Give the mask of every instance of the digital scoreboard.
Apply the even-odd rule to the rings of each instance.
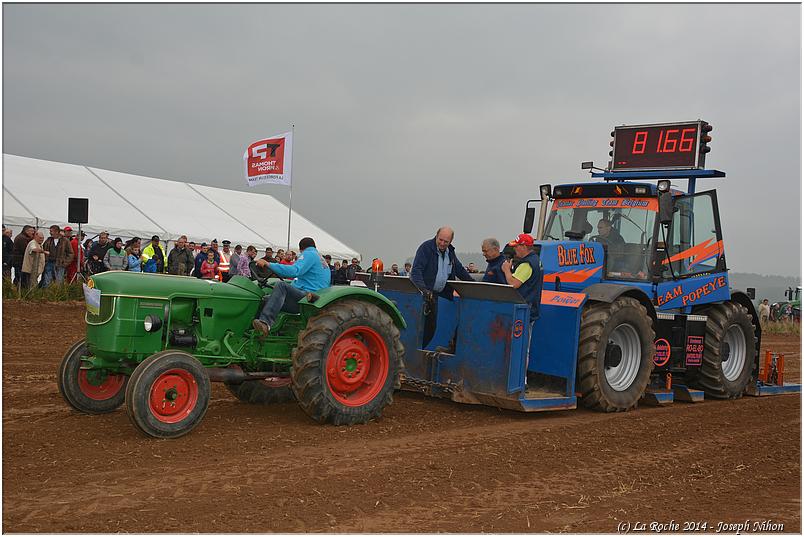
[[[703,168],[705,155],[710,149],[706,144],[712,139],[707,133],[712,130],[710,125],[704,121],[699,120],[693,122],[673,123],[615,127],[613,134],[611,171],[643,170],[647,169],[656,170],[695,169]]]

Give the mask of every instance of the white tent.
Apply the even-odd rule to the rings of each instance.
[[[156,234],[164,241],[172,241],[183,234],[196,243],[228,239],[234,244],[253,245],[260,250],[270,246],[275,250],[287,246],[288,207],[269,195],[230,190],[162,179],[146,177],[82,166],[3,154],[3,223],[16,228],[26,224],[42,227],[67,224],[68,197],[89,198],[89,223],[81,226],[90,236],[105,230],[113,237],[129,238],[137,236],[147,239]],[[291,248],[295,250],[301,237],[309,236],[314,238],[319,251],[336,259],[361,257],[356,251],[294,211],[291,224]]]

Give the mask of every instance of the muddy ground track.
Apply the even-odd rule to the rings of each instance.
[[[221,386],[214,383],[210,407],[202,424],[188,436],[166,442],[144,438],[133,429],[123,409],[103,416],[86,416],[71,410],[58,393],[55,374],[59,361],[83,326],[83,307],[79,304],[27,304],[5,301],[3,315],[3,531],[20,532],[614,532],[619,521],[705,521],[709,523],[772,520],[789,532],[800,532],[800,397],[790,396],[681,404],[620,414],[604,414],[582,410],[536,414],[526,414],[436,400],[409,393],[398,393],[380,421],[357,427],[321,426],[309,419],[295,404],[258,407],[238,402]],[[796,337],[767,336],[762,345],[786,353],[789,381],[800,378],[800,343]],[[29,327],[53,326],[52,333],[31,333]]]

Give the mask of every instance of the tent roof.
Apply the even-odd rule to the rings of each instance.
[[[85,166],[40,160],[8,154],[3,154],[3,218],[6,225],[18,226],[29,224],[45,227],[54,224],[64,225],[67,221],[67,197],[89,198],[89,223],[81,225],[90,235],[105,230],[113,236],[129,237],[158,235],[164,240],[174,240],[183,234],[195,242],[227,239],[245,246],[284,248],[287,243],[287,207],[271,195],[238,191],[135,175]],[[314,237],[319,251],[337,258],[361,257],[356,251],[293,211],[291,229],[291,248],[304,236]]]
[[[269,228],[273,237],[279,237],[279,241],[273,244],[274,248],[287,246],[288,214],[287,207],[275,198],[254,193],[236,191],[201,185],[189,185],[189,186],[244,223],[256,223],[255,231],[263,236]],[[302,216],[293,211],[291,225],[291,245],[297,245],[303,237],[314,237],[317,243],[320,235],[320,228]],[[328,240],[328,251],[322,253],[329,253],[335,257],[358,257],[354,250],[331,235]]]

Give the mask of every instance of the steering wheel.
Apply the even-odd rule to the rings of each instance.
[[[249,263],[249,267],[251,274],[251,279],[256,280],[259,286],[264,288],[267,284],[267,280],[272,277],[276,277],[276,275],[268,266],[262,267],[257,264],[255,260],[253,260]]]

